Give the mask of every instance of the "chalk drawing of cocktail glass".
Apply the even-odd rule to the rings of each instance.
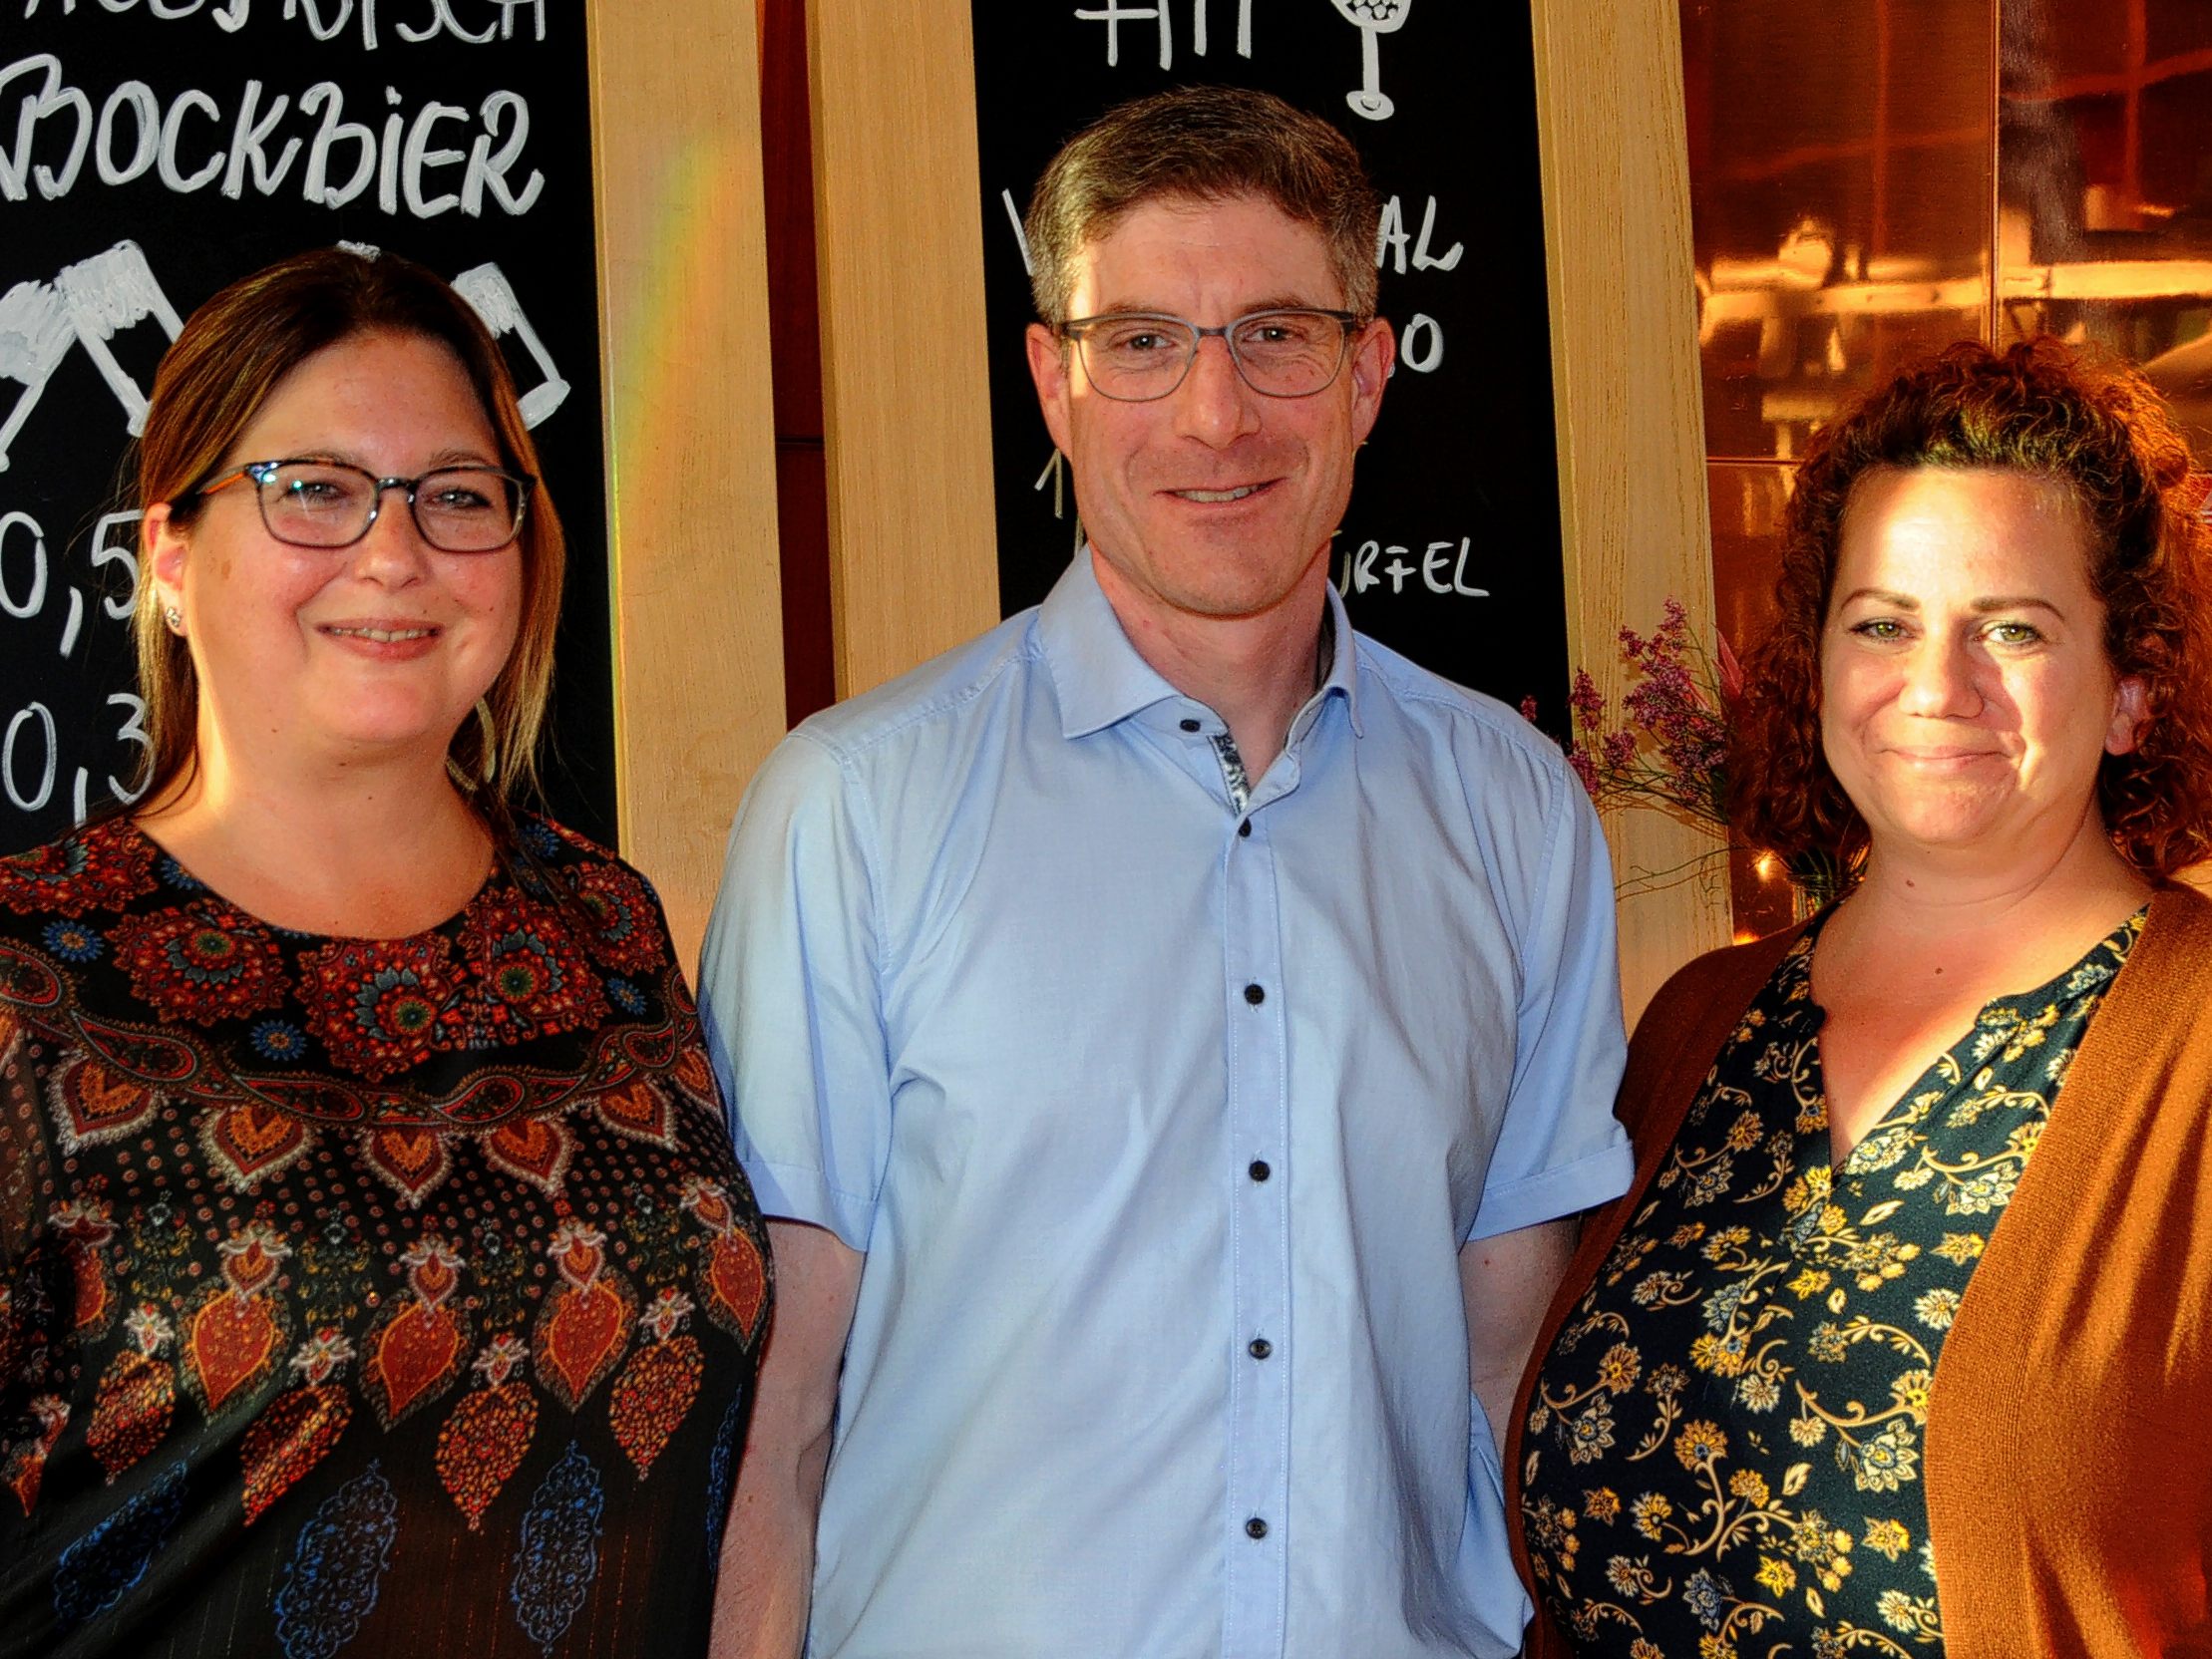
[[[1393,102],[1379,89],[1379,54],[1376,37],[1400,29],[1413,0],[1331,0],[1340,14],[1362,32],[1363,86],[1347,95],[1347,104],[1356,113],[1370,120],[1387,119],[1393,112]]]

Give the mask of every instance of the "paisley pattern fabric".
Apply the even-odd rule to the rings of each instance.
[[[269,926],[207,889],[130,823],[111,820],[0,866],[0,1654],[351,1655],[456,1651],[541,1656],[703,1650],[722,1518],[770,1301],[764,1231],[731,1150],[693,1006],[650,887],[617,859],[552,824],[535,819],[461,915],[406,939],[324,938]]]
[[[1812,930],[1785,956],[1722,1048],[1646,1199],[1544,1359],[1529,1403],[1522,1511],[1532,1569],[1577,1653],[1639,1659],[1733,1659],[1758,1655],[1941,1657],[1942,1615],[1924,1496],[1921,1439],[1943,1343],[1979,1259],[2034,1150],[2082,1034],[2143,925],[2140,911],[2049,984],[1988,1003],[1970,1028],[1832,1169],[1811,980]]]

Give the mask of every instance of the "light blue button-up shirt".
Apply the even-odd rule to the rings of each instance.
[[[820,1224],[865,1254],[821,1515],[810,1655],[960,1659],[1368,1659],[1517,1652],[1525,1604],[1506,1554],[1497,1459],[1469,1384],[1459,1246],[1587,1207],[1626,1188],[1632,1158],[1610,1108],[1624,1057],[1608,862],[1591,807],[1554,746],[1508,712],[1351,633],[1337,598],[1331,671],[1243,805],[1220,717],[1167,684],[1132,648],[1082,556],[1042,605],[898,681],[808,720],[769,759],[740,809],[701,970],[702,1003],[740,1154],[765,1213]]]

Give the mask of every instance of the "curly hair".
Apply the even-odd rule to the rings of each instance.
[[[1746,697],[1730,756],[1731,819],[1741,837],[1786,859],[1823,854],[1851,866],[1864,859],[1867,828],[1826,763],[1821,744],[1820,650],[1846,520],[1858,481],[1876,469],[2006,469],[2049,479],[2065,489],[2079,511],[2088,545],[2089,585],[2105,608],[2104,650],[2115,677],[2139,676],[2147,693],[2134,751],[2102,758],[2096,804],[2117,850],[2144,876],[2160,879],[2212,852],[2212,551],[2196,503],[2187,448],[2154,390],[2134,371],[2045,336],[1999,351],[1970,341],[1908,366],[1818,434],[1798,473],[1786,515],[1775,590],[1778,618],[1744,661]]]

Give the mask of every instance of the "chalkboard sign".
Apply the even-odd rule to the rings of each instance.
[[[1062,142],[1116,103],[1183,84],[1261,87],[1339,126],[1356,143],[1385,205],[1378,251],[1381,311],[1397,329],[1399,358],[1337,538],[1332,571],[1355,625],[1449,678],[1514,702],[1536,695],[1548,727],[1565,730],[1566,636],[1529,8],[1442,0],[1162,0],[1147,6],[1112,0],[976,0],[972,8],[1001,599],[1007,613],[1041,599],[1074,547],[1074,500],[1038,411],[1018,342],[1033,313],[1019,221],[1035,179]]]
[[[580,6],[518,0],[0,0],[0,852],[40,843],[113,801],[127,800],[143,748],[126,621],[135,589],[137,514],[117,498],[130,437],[140,428],[156,364],[187,313],[225,283],[288,253],[339,241],[403,252],[456,281],[506,349],[568,535],[569,559],[546,783],[555,816],[603,841],[613,841],[612,673],[608,623],[585,24]]]

